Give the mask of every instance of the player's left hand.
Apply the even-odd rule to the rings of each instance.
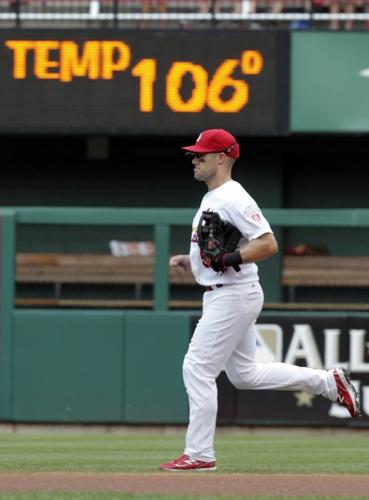
[[[219,272],[225,272],[227,266],[225,264],[225,256],[226,254],[222,252],[223,253],[221,253],[215,257],[213,259],[211,262],[211,267],[214,271]],[[238,270],[240,270],[239,267]]]
[[[224,253],[221,253],[215,256],[207,253],[205,249],[200,252],[202,262],[205,267],[210,268],[217,272],[223,272],[225,271],[224,260]]]
[[[229,253],[222,251],[214,253],[214,251],[208,251],[205,249],[200,251],[202,262],[205,267],[211,268],[215,271],[224,273],[227,267],[232,266],[238,273],[240,270],[239,261],[235,262],[236,252]],[[239,252],[236,253],[239,255]]]

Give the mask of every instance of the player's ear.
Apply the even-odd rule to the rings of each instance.
[[[226,155],[226,153],[222,152],[221,153],[217,153],[220,155],[218,160],[220,165],[224,165],[230,169],[232,168],[234,162],[233,159]]]
[[[219,152],[217,154],[218,156],[218,160],[219,164],[224,164],[226,162],[227,158],[226,154],[223,152]]]

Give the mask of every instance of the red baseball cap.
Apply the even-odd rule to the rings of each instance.
[[[201,132],[194,145],[182,147],[181,149],[195,153],[202,153],[225,152],[227,156],[236,159],[239,157],[240,151],[239,145],[233,135],[223,129],[209,129]]]

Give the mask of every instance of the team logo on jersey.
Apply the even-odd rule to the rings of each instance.
[[[256,212],[251,215],[252,220],[258,223],[262,222],[261,221],[261,214],[258,212]]]
[[[262,221],[262,216],[260,211],[256,205],[248,205],[245,209],[243,213],[245,219],[250,220],[256,224],[260,224]]]

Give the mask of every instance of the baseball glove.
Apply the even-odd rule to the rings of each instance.
[[[217,212],[205,211],[201,215],[197,230],[198,240],[202,262],[205,267],[210,267],[218,272],[224,272],[227,266],[225,262],[225,256],[230,254],[235,251],[238,245],[241,235],[240,231],[230,223],[222,220]],[[238,272],[241,268],[237,265],[231,266]]]

